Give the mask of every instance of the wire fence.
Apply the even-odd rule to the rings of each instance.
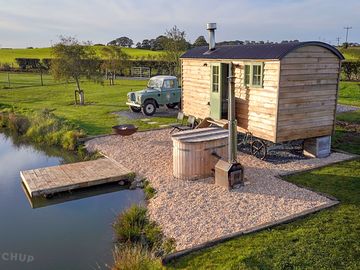
[[[14,72],[0,72],[0,89],[13,89],[38,86],[53,85],[59,84],[60,82],[55,81],[51,75],[46,73]]]
[[[27,72],[1,71],[0,74],[0,89],[18,89],[30,87],[36,87],[45,86],[58,85],[66,83],[73,83],[73,80],[65,81],[55,81],[50,73],[45,73]],[[150,74],[146,74],[146,76],[142,77],[134,77],[120,76],[118,75],[113,77],[113,80],[119,80],[123,79],[128,80],[147,80]],[[104,75],[104,83],[108,85],[108,76]],[[84,77],[83,80],[87,81]]]

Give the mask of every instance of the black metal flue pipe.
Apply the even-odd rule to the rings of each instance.
[[[237,157],[236,159],[237,153],[237,121],[235,115],[235,95],[234,86],[233,88],[235,76],[233,76],[233,71],[232,73],[233,66],[232,62],[229,64],[228,79],[228,119],[229,123],[228,128],[229,132],[228,151],[228,162],[232,164],[238,163],[237,162]]]

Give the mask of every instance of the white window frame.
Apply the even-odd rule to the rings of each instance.
[[[244,86],[258,88],[262,88],[263,86],[263,82],[264,78],[263,73],[264,67],[264,63],[262,62],[246,62],[248,63],[244,63]],[[254,75],[254,67],[257,67],[260,66],[260,84],[255,84],[253,83]],[[249,83],[246,83],[246,66],[250,66]]]

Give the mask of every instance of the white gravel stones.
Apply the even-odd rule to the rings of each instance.
[[[166,236],[176,239],[176,250],[188,248],[226,235],[278,220],[329,203],[330,200],[311,191],[296,186],[276,177],[281,174],[309,169],[338,161],[349,159],[351,156],[341,153],[332,153],[328,158],[300,160],[277,165],[257,159],[244,153],[239,153],[238,158],[245,168],[246,183],[243,187],[229,191],[213,184],[213,178],[194,181],[187,181],[175,180],[172,176],[172,143],[168,129],[145,132],[140,132],[128,137],[112,136],[97,138],[86,143],[88,150],[97,150],[114,159],[137,173],[138,177],[146,177],[157,191],[156,196],[151,199],[148,206],[150,217],[161,226]]]
[[[337,113],[349,112],[354,111],[360,110],[360,107],[355,106],[345,105],[337,104]]]

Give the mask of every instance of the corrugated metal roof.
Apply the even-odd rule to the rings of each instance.
[[[314,41],[310,41],[308,42],[294,42],[275,44],[259,44],[237,45],[218,46],[214,50],[209,52],[207,47],[197,47],[190,50],[183,54],[180,58],[193,58],[216,59],[282,59],[286,55],[292,51],[300,47],[312,45],[319,46],[323,47],[329,50],[342,60],[344,60],[343,55],[334,47],[326,43]]]

